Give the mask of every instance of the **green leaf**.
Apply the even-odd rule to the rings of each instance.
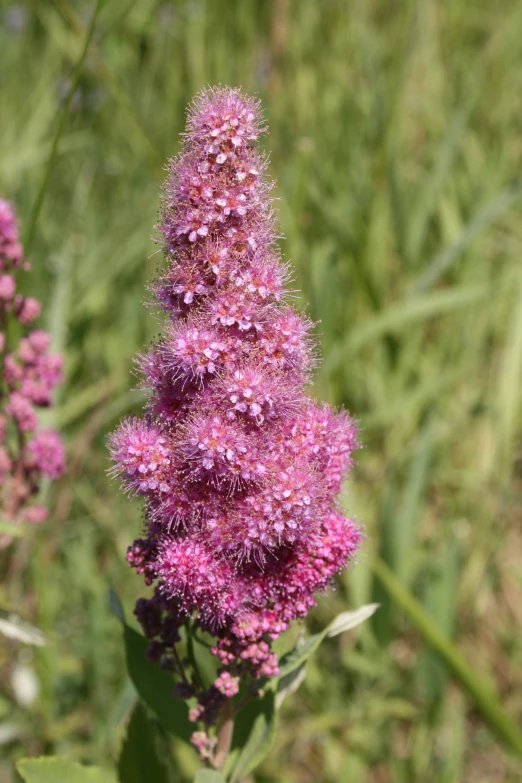
[[[439,202],[439,198],[444,186],[453,170],[453,166],[465,132],[468,126],[472,108],[476,101],[477,93],[474,89],[464,102],[457,109],[447,123],[447,130],[446,135],[439,146],[433,168],[421,180],[419,189],[412,204],[407,243],[407,258],[415,263],[419,262],[428,230],[429,222]]]
[[[230,783],[237,783],[259,765],[269,751],[275,737],[277,724],[277,715],[274,690],[267,690],[263,697],[252,701],[240,712],[235,724],[232,745],[232,749],[239,749],[239,754],[233,753],[232,758],[237,760],[233,767],[232,773],[229,779]]]
[[[379,607],[379,603],[371,603],[366,605],[362,606],[355,610],[347,611],[339,614],[328,626],[326,630],[326,636],[333,637],[356,627],[372,616]]]
[[[276,704],[276,709],[279,710],[284,700],[298,689],[305,679],[306,673],[305,662],[285,676],[279,678],[277,683]]]
[[[226,783],[225,779],[221,773],[217,771],[203,768],[197,771],[194,779],[194,783]]]
[[[63,105],[44,173],[43,178],[34,203],[29,220],[27,233],[25,239],[25,247],[27,254],[32,245],[35,234],[36,226],[41,209],[48,186],[60,140],[77,87],[84,62],[94,33],[98,15],[103,4],[103,0],[97,0],[87,29],[84,36],[83,45],[70,82],[67,95]]]
[[[391,560],[394,572],[405,586],[409,586],[414,573],[416,530],[422,510],[422,506],[429,474],[429,468],[432,451],[434,430],[433,423],[430,418],[423,429],[419,432],[417,444],[412,457],[408,478],[403,491],[401,503],[391,519]]]
[[[506,340],[502,362],[498,375],[497,410],[497,439],[500,467],[504,474],[505,478],[509,478],[515,467],[515,456],[514,452],[519,436],[519,430],[517,423],[521,408],[522,391],[522,274],[519,276],[517,296],[507,329]]]
[[[327,629],[312,636],[307,639],[281,658],[279,665],[280,673],[280,677],[285,677],[306,662],[306,661],[317,649],[326,636],[327,630]]]
[[[214,642],[213,637],[199,630],[197,637],[193,632],[193,628],[189,625],[187,631],[187,658],[201,681],[204,688],[210,687],[216,680],[218,670],[221,664],[218,658],[210,653],[209,648]]]
[[[522,197],[522,180],[518,180],[504,190],[485,206],[477,214],[465,227],[456,241],[441,251],[431,260],[427,262],[421,275],[412,290],[416,293],[426,290],[435,284],[440,278],[454,263],[480,232],[500,217],[515,204],[518,199]]]
[[[458,286],[407,299],[397,304],[392,305],[350,331],[350,333],[332,349],[324,364],[327,371],[332,371],[342,366],[346,361],[347,357],[359,351],[370,343],[380,340],[388,333],[396,333],[413,323],[425,323],[431,318],[453,313],[458,309],[476,304],[487,297],[489,293],[487,287],[480,285]]]
[[[129,675],[140,697],[156,716],[164,729],[178,738],[188,743],[195,727],[188,721],[188,707],[185,701],[172,697],[175,684],[174,678],[168,673],[161,670],[158,665],[148,661],[145,655],[148,645],[147,640],[124,623],[124,639],[127,664]]]
[[[427,584],[425,589],[423,603],[428,613],[433,617],[441,631],[451,640],[454,631],[456,607],[455,597],[458,593],[459,579],[459,540],[455,537],[449,537],[438,557],[434,556],[430,572],[425,577]],[[447,677],[447,669],[433,650],[427,648],[417,659],[417,668],[424,699],[432,706],[441,703],[444,694]]]
[[[363,606],[356,610],[344,612],[340,614],[321,632],[312,636],[307,639],[281,658],[279,666],[280,670],[280,677],[285,677],[303,664],[318,648],[324,639],[328,636],[334,636],[345,631],[353,628],[360,624],[374,614],[379,605],[375,603]]]
[[[139,700],[135,705],[128,725],[125,739],[123,743],[118,762],[118,778],[121,783],[142,783],[148,779],[156,783],[169,783],[168,770],[160,758],[156,745],[156,727],[142,704]]]
[[[124,623],[125,619],[123,606],[119,597],[113,588],[110,588],[109,593],[109,605],[112,612],[117,619]]]
[[[34,759],[22,759],[16,763],[16,768],[24,783],[116,783],[116,779],[111,771],[103,770],[93,767],[86,767],[65,758],[51,757],[42,757]]]

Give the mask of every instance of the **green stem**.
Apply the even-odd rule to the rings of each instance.
[[[78,84],[80,75],[95,28],[97,18],[104,0],[97,0],[85,38],[81,53],[76,64],[67,96],[61,113],[42,181],[33,207],[25,240],[25,252],[29,253],[33,242],[38,218],[42,207],[59,143],[76,89]]]
[[[484,684],[484,678],[477,674],[456,646],[448,639],[414,596],[402,585],[384,562],[379,557],[374,557],[371,563],[372,570],[396,604],[408,615],[422,637],[440,657],[456,679],[468,694],[488,726],[508,748],[519,756],[522,756],[522,733],[517,724],[503,708],[494,690]]]
[[[162,166],[164,161],[162,157],[149,137],[130,100],[107,64],[98,46],[94,41],[91,52],[93,62],[101,79],[116,101],[128,127],[134,134],[151,163],[155,167]],[[63,18],[70,26],[76,35],[83,38],[84,28],[81,18],[66,0],[53,0],[53,3]]]
[[[172,649],[174,660],[176,665],[177,671],[186,686],[190,685],[189,681],[186,675],[184,666],[180,658],[175,644],[173,644]]]

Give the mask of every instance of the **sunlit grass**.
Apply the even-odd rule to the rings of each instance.
[[[20,725],[20,741],[7,747],[12,755],[56,751],[95,761],[114,754],[129,695],[118,628],[108,609],[108,586],[114,584],[129,611],[141,587],[124,562],[125,547],[140,529],[140,509],[126,505],[106,476],[105,438],[120,416],[139,407],[131,357],[156,334],[155,314],[144,306],[145,286],[160,260],[152,240],[164,159],[176,153],[185,105],[200,87],[220,81],[260,93],[270,126],[268,142],[287,258],[292,260],[301,303],[315,320],[325,362],[315,385],[318,396],[346,406],[360,419],[364,446],[345,502],[368,527],[367,553],[378,553],[488,682],[493,682],[509,715],[521,720],[520,564],[522,327],[522,138],[520,123],[522,5],[504,0],[499,4],[423,0],[391,3],[294,0],[223,2],[106,2],[57,151],[32,248],[33,283],[43,299],[56,347],[66,352],[67,378],[54,416],[69,441],[69,471],[54,495],[55,518],[17,549],[16,578],[4,584],[0,596],[47,632],[52,644],[32,659],[41,681],[42,698],[28,713],[11,704],[8,654],[0,653],[1,713]],[[323,645],[299,694],[288,700],[275,749],[255,780],[277,783],[518,781],[522,771],[490,734],[403,613],[373,579],[367,556],[311,621],[319,626],[338,610],[377,598],[383,605],[372,626]],[[0,192],[14,201],[27,229],[57,127],[58,116],[89,23],[89,3],[32,1],[25,25],[13,33],[8,8],[0,16]]]

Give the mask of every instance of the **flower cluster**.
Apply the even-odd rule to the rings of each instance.
[[[24,255],[19,239],[15,215],[9,203],[0,199],[0,510],[4,520],[14,524],[23,522],[40,523],[47,518],[47,509],[33,502],[44,476],[57,479],[65,470],[64,449],[60,438],[54,431],[38,428],[37,408],[50,407],[52,390],[62,379],[62,356],[49,353],[50,337],[43,331],[26,329],[40,314],[40,305],[37,300],[17,292],[16,272],[30,270],[30,266]],[[3,536],[0,545],[6,545],[10,540],[9,536]],[[15,347],[13,338],[21,334]]]
[[[265,158],[252,146],[264,130],[258,102],[232,89],[218,88],[201,93],[190,109],[184,148],[179,157],[171,161],[159,229],[168,265],[152,287],[167,316],[165,333],[138,362],[151,392],[144,418],[125,420],[110,440],[111,456],[128,492],[145,498],[145,536],[130,547],[127,559],[154,589],[153,598],[140,600],[135,611],[151,644],[148,655],[170,667],[172,648],[187,617],[216,640],[211,652],[220,660],[218,676],[210,690],[203,691],[196,679],[181,683],[178,694],[198,699],[189,717],[210,726],[226,700],[237,694],[239,679],[277,676],[279,665],[270,645],[295,619],[304,617],[338,572],[352,560],[360,542],[360,530],[341,513],[337,498],[357,447],[355,422],[345,413],[313,402],[304,391],[314,365],[311,322],[286,304],[287,268],[279,256]],[[203,735],[197,731],[194,742],[200,747]]]

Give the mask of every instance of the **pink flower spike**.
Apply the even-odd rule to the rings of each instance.
[[[148,657],[166,668],[172,665],[181,627],[187,621],[215,638],[211,651],[220,663],[213,685],[205,689],[195,679],[178,682],[175,697],[196,699],[188,717],[206,727],[191,738],[203,758],[212,758],[214,738],[205,731],[215,723],[223,706],[237,695],[241,682],[278,676],[280,666],[271,645],[294,621],[305,617],[319,595],[328,589],[335,575],[354,562],[362,536],[356,525],[339,512],[339,494],[352,466],[358,427],[347,414],[316,403],[305,394],[315,360],[311,321],[287,305],[289,272],[276,245],[278,234],[266,158],[254,145],[265,130],[259,102],[235,89],[219,87],[201,92],[189,109],[183,150],[169,162],[158,231],[167,264],[151,287],[165,314],[165,332],[137,362],[150,396],[142,419],[126,419],[108,442],[115,473],[127,492],[144,496],[144,531],[128,550],[127,561],[154,590],[153,597],[137,601],[136,615],[149,642]]]
[[[35,435],[38,424],[37,407],[50,407],[52,391],[62,379],[62,356],[48,354],[50,339],[48,335],[37,330],[27,334],[25,328],[40,315],[41,307],[36,299],[16,293],[18,273],[30,272],[31,266],[24,258],[14,211],[9,203],[0,198],[0,315],[7,328],[0,333],[0,379],[4,385],[4,393],[0,398],[0,515],[14,523],[39,524],[47,519],[48,509],[32,502],[40,489],[43,475],[55,480],[65,471],[65,456],[60,437],[52,430],[44,430]],[[12,336],[21,334],[17,345]]]

